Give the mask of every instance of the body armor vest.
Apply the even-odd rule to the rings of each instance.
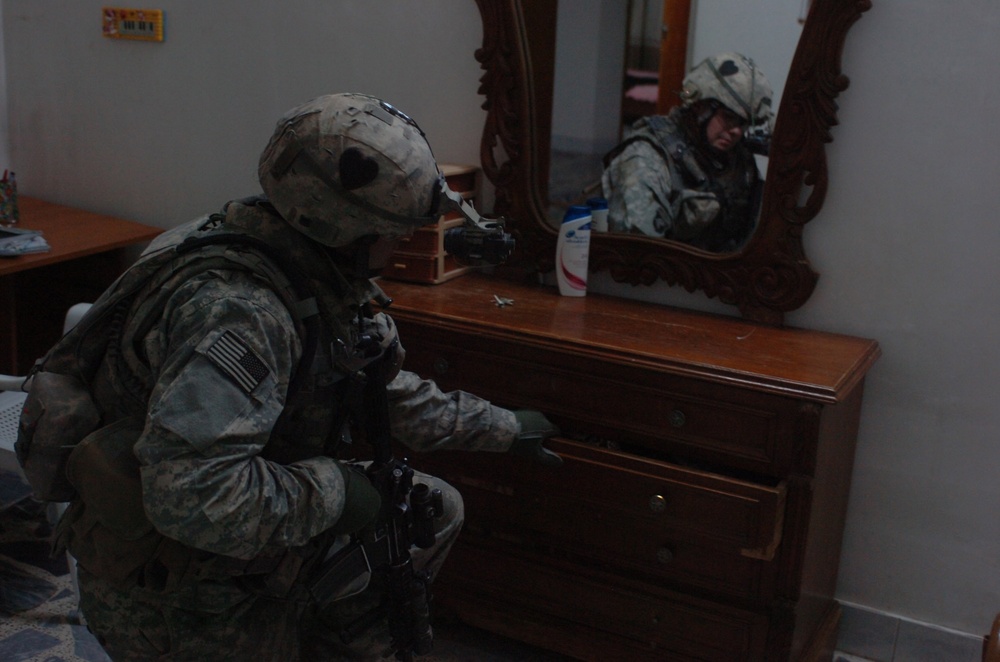
[[[246,271],[255,275],[279,295],[295,322],[303,352],[288,389],[285,405],[262,454],[268,460],[286,463],[323,454],[337,456],[352,409],[361,391],[356,378],[367,363],[382,356],[371,349],[361,316],[355,324],[346,315],[361,313],[371,297],[382,293],[370,283],[349,284],[316,244],[289,230],[264,201],[250,203],[230,203],[225,212],[161,235],[138,261],[101,296],[81,322],[34,367],[36,379],[51,374],[67,376],[89,393],[100,417],[95,435],[112,436],[117,448],[112,462],[98,460],[116,472],[114,476],[77,465],[92,462],[85,452],[70,453],[81,439],[66,440],[70,480],[80,494],[58,494],[54,500],[74,500],[59,526],[57,538],[91,573],[123,585],[150,583],[150,567],[163,577],[156,583],[175,586],[207,577],[284,574],[270,592],[281,594],[288,591],[305,554],[315,554],[315,548],[246,561],[201,552],[162,537],[144,516],[137,464],[131,449],[142,429],[148,398],[156,379],[137,348],[160,317],[172,293],[192,277],[214,269]],[[31,455],[33,425],[26,425],[22,416],[23,442],[19,440],[19,457],[24,465]],[[48,471],[62,473],[66,464],[66,457]],[[394,338],[381,337],[380,349],[392,345]],[[297,558],[289,572],[288,557]],[[33,387],[28,400],[38,396]]]
[[[633,134],[603,157],[605,168],[630,144],[641,141],[651,145],[664,161],[678,192],[685,188],[713,193],[721,206],[718,218],[696,238],[685,243],[714,252],[737,250],[749,236],[756,224],[762,185],[753,155],[742,143],[726,154],[715,156],[706,149],[692,147],[702,142],[694,133],[701,131],[701,127],[690,127],[684,120],[683,109],[677,108],[668,115],[647,116],[637,123]]]

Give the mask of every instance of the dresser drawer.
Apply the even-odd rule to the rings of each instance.
[[[565,355],[497,338],[471,337],[440,328],[431,328],[397,319],[406,353],[406,368],[434,380],[444,388],[467,390],[502,405],[540,409],[560,422],[567,431],[590,434],[625,443],[637,443],[655,451],[680,454],[740,470],[775,476],[785,475],[795,460],[795,440],[800,438],[798,405],[794,401],[765,393],[755,393],[651,371],[646,366],[585,360],[568,349]]]
[[[398,251],[393,254],[389,264],[383,272],[384,277],[402,280],[430,284],[440,283],[465,273],[470,268],[462,265],[450,254],[442,253],[436,255],[432,254],[409,253]]]
[[[495,539],[528,549],[548,550],[556,556],[594,562],[621,573],[743,598],[770,599],[770,563],[780,543],[785,501],[785,486],[770,487],[610,451],[567,440],[553,438],[548,445],[562,456],[565,464],[558,468],[539,467],[519,458],[489,454],[441,454],[428,465],[422,457],[417,465],[455,484],[466,500],[466,533],[470,536]]]
[[[460,537],[433,588],[435,601],[467,622],[544,647],[555,647],[579,660],[599,662],[615,661],[642,662],[682,661],[751,662],[762,660],[770,625],[764,612],[737,608],[665,590],[648,591],[648,585],[632,584],[594,568],[508,551],[496,545],[482,545]]]

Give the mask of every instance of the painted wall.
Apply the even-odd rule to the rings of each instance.
[[[1000,4],[989,0],[966,0],[960,6],[928,0],[874,0],[874,6],[849,33],[843,66],[853,85],[843,94],[835,140],[829,149],[832,189],[823,212],[806,234],[807,250],[822,278],[813,299],[790,319],[795,324],[878,338],[885,353],[870,377],[854,483],[839,593],[844,599],[968,632],[985,633],[1000,607],[1000,479],[1000,408],[998,404],[1000,297],[1000,226],[997,215],[1000,204],[1000,131],[995,130],[1000,88],[984,81],[1000,76],[1000,61],[995,44],[1000,28]]]
[[[4,169],[8,169],[11,163],[9,156],[8,123],[7,104],[6,67],[4,49],[0,47],[0,168]],[[3,4],[0,2],[0,25],[2,25],[3,17]],[[2,40],[2,33],[0,33],[0,40]],[[2,41],[0,41],[0,46],[2,46]]]
[[[997,127],[1000,63],[994,43],[1000,31],[1000,5],[992,0],[965,0],[960,8],[935,0],[873,0],[874,6],[848,34],[843,66],[853,83],[840,97],[839,121],[828,149],[831,187],[824,209],[806,230],[806,251],[822,278],[812,299],[787,319],[794,325],[879,339],[884,353],[868,379],[839,590],[840,598],[871,608],[971,633],[985,633],[1000,605],[1000,479],[1000,407],[997,402],[1000,247],[1000,148]],[[112,43],[99,37],[99,3],[88,0],[3,0],[10,153],[26,192],[167,226],[216,207],[228,197],[253,192],[256,158],[280,111],[314,94],[335,89],[364,89],[393,99],[422,123],[442,160],[475,160],[482,121],[474,50],[480,43],[479,19],[472,0],[367,0],[258,2],[171,0],[158,4],[168,12],[168,41],[161,45]],[[633,288],[615,284],[598,275],[592,288],[642,299],[734,312],[714,301],[660,286]]]
[[[552,148],[560,150],[583,153],[605,153],[619,141],[620,99],[625,58],[625,41],[627,33],[627,3],[617,0],[575,0],[561,3],[557,21],[552,120]]]
[[[416,119],[426,133],[440,162],[477,163],[484,115],[476,92],[481,71],[472,55],[483,39],[476,3],[450,0],[341,0],[225,1],[162,0],[153,5],[165,11],[165,42],[149,43],[107,39],[101,35],[101,6],[108,4],[92,0],[4,0],[3,9],[11,163],[16,165],[21,191],[166,227],[215,209],[230,198],[257,193],[256,163],[278,117],[287,109],[321,94],[346,91],[363,92],[383,97]]]

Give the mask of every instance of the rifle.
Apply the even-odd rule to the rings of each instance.
[[[396,659],[408,662],[415,656],[431,652],[433,641],[429,609],[429,578],[425,572],[414,570],[410,549],[414,546],[429,550],[435,543],[433,520],[444,512],[441,491],[421,483],[413,484],[414,471],[405,461],[394,457],[391,446],[388,401],[386,389],[387,367],[392,364],[396,348],[394,343],[379,356],[364,367],[363,408],[365,437],[374,450],[374,459],[364,472],[381,496],[382,507],[374,525],[355,536],[351,543],[323,562],[319,577],[310,588],[321,606],[345,595],[345,590],[358,576],[367,572],[380,579],[387,588],[385,599],[379,607],[346,626],[340,636],[347,644],[386,614]]]

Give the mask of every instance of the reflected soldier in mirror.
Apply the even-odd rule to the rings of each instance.
[[[646,116],[630,126],[622,143],[607,155],[601,184],[609,205],[609,230],[671,239],[713,252],[738,251],[753,232],[758,214],[763,183],[753,153],[767,154],[772,118],[772,89],[763,73],[750,58],[735,53],[725,53],[702,60],[684,79],[680,104],[665,115]]]

